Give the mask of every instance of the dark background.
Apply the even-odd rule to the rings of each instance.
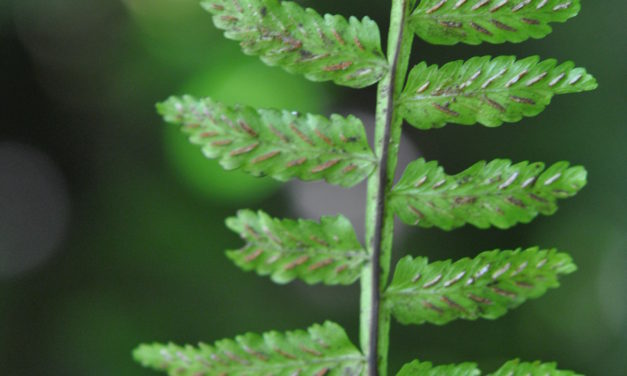
[[[139,342],[172,340],[181,343],[216,340],[243,332],[302,328],[328,319],[341,323],[357,343],[358,315],[358,287],[307,286],[297,282],[282,286],[238,269],[224,257],[223,250],[241,246],[240,240],[222,222],[240,207],[261,208],[278,217],[309,217],[344,212],[362,229],[364,186],[350,191],[297,182],[284,185],[222,171],[155,114],[154,103],[176,93],[208,94],[219,100],[323,113],[354,113],[371,122],[375,89],[359,91],[308,82],[241,54],[236,43],[224,39],[194,0],[0,0],[0,375],[151,375],[132,361],[130,352]],[[520,307],[498,321],[458,321],[444,327],[392,325],[391,374],[405,362],[418,358],[439,363],[475,360],[488,372],[509,358],[552,360],[588,375],[625,375],[627,367],[627,241],[625,153],[627,57],[625,21],[627,3],[619,0],[584,1],[581,15],[565,24],[557,24],[548,38],[516,45],[439,47],[416,41],[413,60],[436,63],[483,54],[533,55],[574,61],[597,76],[600,86],[596,92],[557,97],[542,115],[496,129],[454,126],[425,133],[406,126],[402,164],[420,155],[441,161],[449,172],[456,172],[478,160],[502,157],[547,161],[569,160],[588,167],[590,183],[576,198],[562,202],[558,213],[508,231],[482,231],[467,227],[450,233],[399,226],[395,259],[407,253],[427,255],[432,259],[472,256],[483,250],[537,245],[570,251],[580,271],[563,279],[563,287]],[[388,1],[307,1],[318,11],[373,16],[386,31]]]

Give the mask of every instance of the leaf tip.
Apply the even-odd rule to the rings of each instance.
[[[132,356],[135,361],[139,363],[143,366],[151,366],[155,364],[159,364],[163,360],[160,354],[156,350],[155,348],[158,344],[147,344],[143,343],[138,346],[132,350]]]

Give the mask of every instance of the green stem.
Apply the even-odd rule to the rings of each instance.
[[[386,203],[393,181],[397,164],[402,120],[395,112],[395,102],[401,92],[406,77],[413,38],[413,33],[405,31],[407,13],[415,3],[415,0],[392,0],[387,56],[391,68],[378,86],[375,133],[375,152],[378,158],[378,167],[376,172],[369,178],[366,209],[366,242],[372,261],[364,268],[361,278],[361,293],[360,332],[361,346],[367,360],[367,376],[386,376],[389,341],[390,314],[387,308],[381,304],[381,293],[386,286],[389,272],[394,228],[393,214]]]

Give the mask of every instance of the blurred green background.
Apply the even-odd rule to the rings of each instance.
[[[241,54],[236,43],[224,39],[194,0],[0,0],[0,374],[14,376],[49,375],[152,375],[132,362],[130,352],[139,342],[172,340],[181,343],[209,341],[249,331],[298,329],[328,319],[341,323],[357,343],[358,287],[309,287],[299,282],[277,287],[267,279],[239,271],[222,253],[242,243],[224,227],[224,219],[241,207],[261,208],[276,216],[294,217],[345,212],[362,228],[363,185],[347,191],[316,184],[284,184],[221,171],[213,161],[208,161],[175,130],[164,125],[154,111],[154,103],[174,94],[210,95],[222,101],[324,113],[354,113],[371,123],[375,89],[358,91],[309,82]],[[391,355],[393,371],[414,357],[439,363],[475,360],[487,371],[509,358],[552,360],[588,375],[627,375],[627,295],[626,136],[627,63],[626,26],[627,3],[619,0],[584,1],[580,16],[556,28],[548,38],[516,45],[437,47],[416,41],[413,60],[436,63],[483,54],[538,55],[573,60],[593,73],[601,84],[596,92],[559,97],[541,116],[496,129],[452,126],[426,133],[406,127],[404,149],[406,161],[419,155],[439,160],[453,173],[478,160],[504,157],[552,162],[565,159],[588,167],[590,184],[577,198],[563,202],[557,214],[508,231],[481,231],[467,227],[450,233],[399,226],[395,259],[407,253],[428,255],[432,259],[471,256],[485,249],[538,245],[570,251],[579,265],[579,272],[563,279],[563,287],[526,304],[499,321],[459,321],[444,327],[393,325]],[[385,31],[388,1],[303,1],[322,12],[373,16]]]

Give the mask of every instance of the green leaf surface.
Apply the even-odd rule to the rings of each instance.
[[[552,30],[550,23],[557,22],[564,22],[577,15],[580,9],[579,0],[423,0],[410,17],[410,25],[419,37],[433,44],[453,45],[460,42],[474,45],[484,42],[494,43],[513,42],[521,42],[530,38],[541,38],[549,34]]]
[[[246,270],[254,270],[261,275],[271,275],[272,280],[278,283],[286,283],[296,278],[301,279],[310,284],[321,282],[327,284],[351,284],[359,278],[363,265],[368,261],[369,256],[357,239],[355,232],[349,220],[342,216],[330,217],[322,217],[320,221],[304,220],[275,219],[261,211],[240,210],[237,216],[227,219],[227,226],[239,234],[247,243],[243,248],[226,252],[238,266]]]
[[[232,375],[264,376],[271,375],[295,375],[310,376],[321,375],[330,376],[359,375],[364,365],[364,359],[359,351],[350,341],[343,329],[337,324],[327,322],[322,325],[314,325],[306,331],[298,330],[285,333],[268,332],[261,335],[250,333],[238,336],[234,340],[228,339],[217,341],[213,345],[201,344],[197,347],[171,344],[141,344],[134,352],[134,358],[144,366],[163,371],[173,376],[195,376],[200,375],[209,376]]]
[[[513,360],[508,362],[495,372],[490,374],[489,376],[582,376],[571,371],[558,370],[556,363],[542,363],[538,361],[534,362],[521,362],[518,360]]]
[[[475,320],[479,318],[496,319],[528,299],[540,297],[550,288],[559,287],[558,276],[574,272],[576,268],[569,255],[552,250],[541,250],[535,247],[524,250],[506,251],[497,250],[484,252],[473,259],[465,258],[452,263],[451,260],[428,263],[428,259],[423,257],[414,258],[407,256],[398,262],[391,285],[385,293],[385,299],[396,319],[405,324],[418,324],[429,323],[441,325],[457,319]]]
[[[438,128],[450,123],[469,125],[479,123],[489,127],[497,127],[506,122],[516,122],[525,117],[536,116],[546,108],[554,95],[580,92],[592,90],[597,87],[596,80],[582,68],[576,68],[572,62],[566,62],[558,65],[555,59],[541,61],[537,55],[518,60],[513,56],[500,56],[493,59],[489,56],[472,58],[465,62],[460,60],[448,63],[441,67],[420,63],[411,70],[406,87],[399,100],[399,112],[410,124],[420,129]]]
[[[354,116],[331,115],[330,119],[317,115],[267,109],[256,109],[246,106],[230,106],[208,99],[199,99],[189,96],[174,97],[158,105],[158,109],[167,122],[182,126],[182,130],[189,135],[191,142],[201,146],[204,153],[208,158],[220,160],[220,164],[227,170],[239,168],[256,176],[268,175],[280,181],[296,178],[304,180],[325,180],[332,184],[349,187],[358,183],[370,175],[376,165],[376,160],[369,147],[362,122]]]
[[[434,366],[429,362],[420,362],[416,360],[409,363],[405,364],[397,374],[396,376],[479,376],[481,372],[474,363],[462,363],[458,365],[448,365]]]
[[[381,50],[379,29],[375,22],[367,17],[360,21],[353,16],[347,20],[339,15],[319,15],[314,9],[306,9],[294,2],[271,0],[202,0],[202,6],[214,15],[213,19],[216,26],[224,31],[227,38],[238,41],[246,54],[259,56],[264,63],[273,66],[279,66],[289,72],[302,74],[307,78],[314,81],[332,81],[340,85],[356,88],[366,87],[379,81],[387,72],[388,64]]]
[[[403,366],[396,376],[480,376],[481,372],[474,363],[464,363],[457,365],[448,365],[434,366],[429,362],[420,362],[416,360]],[[496,372],[488,376],[581,376],[571,371],[556,370],[556,363],[542,363],[537,361],[532,363],[525,363],[518,360],[513,360],[508,362]]]
[[[389,203],[393,211],[407,224],[450,230],[468,224],[484,229],[493,226],[502,229],[509,228],[519,223],[528,223],[539,214],[550,215],[557,211],[557,200],[573,196],[586,185],[587,172],[582,166],[569,167],[569,162],[558,162],[545,169],[544,163],[538,162],[534,163],[522,162],[514,164],[506,159],[497,159],[490,162],[480,161],[469,168],[455,175],[447,175],[435,161],[427,162],[422,158],[409,164],[399,182],[392,190]]]

